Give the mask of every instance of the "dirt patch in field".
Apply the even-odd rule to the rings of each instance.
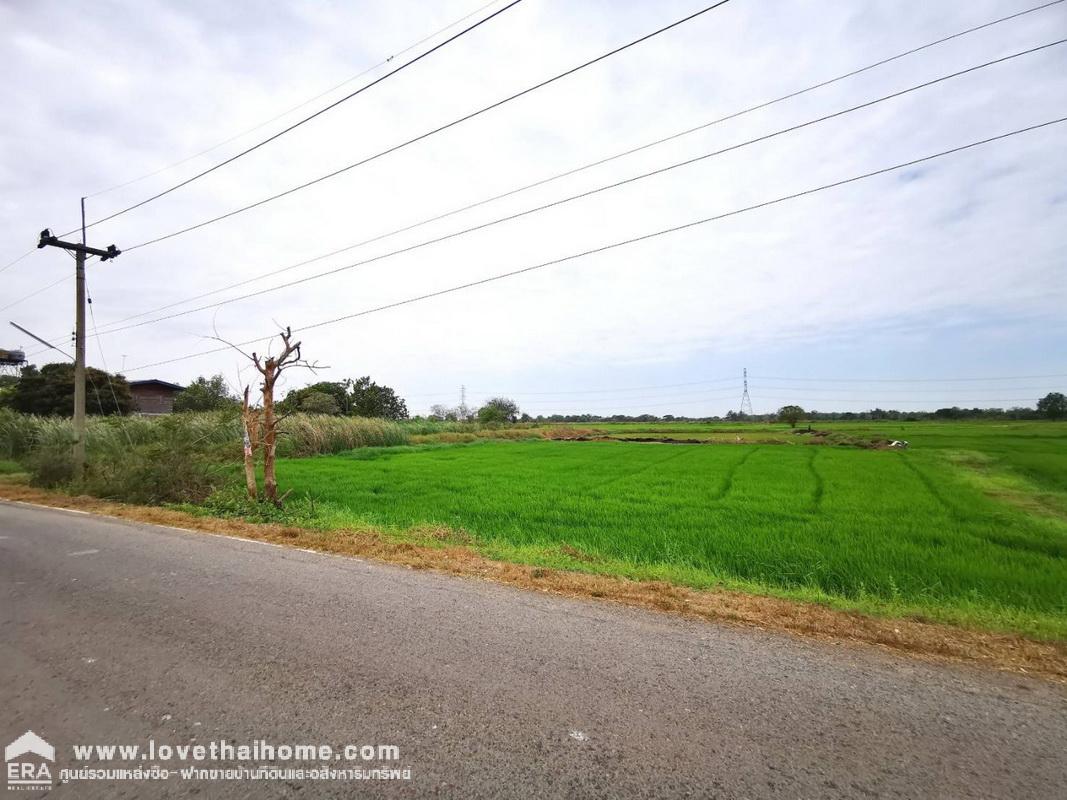
[[[400,540],[370,529],[326,531],[198,516],[170,509],[128,505],[43,491],[14,482],[0,481],[0,499],[82,510],[134,521],[172,526],[212,534],[229,535],[398,564],[415,569],[430,569],[458,576],[487,579],[514,586],[578,598],[594,598],[712,621],[787,632],[826,641],[864,644],[928,659],[966,662],[1067,683],[1067,643],[1038,641],[1013,635],[982,632],[908,619],[882,619],[830,609],[819,605],[730,591],[700,591],[655,581],[636,581],[490,560],[463,543],[465,536],[434,527],[412,532],[428,544]]]
[[[724,436],[716,438],[683,438],[669,435],[651,436],[614,436],[606,434],[581,434],[557,431],[545,434],[544,438],[556,441],[587,442],[610,442],[686,445],[705,445],[712,446],[764,444],[778,445],[797,444],[790,440],[787,433],[775,434],[759,434]],[[806,435],[811,437],[802,444],[869,449],[889,449],[891,442],[887,439],[867,439],[826,431],[797,430],[789,432],[793,435]]]
[[[614,441],[644,443],[683,444],[716,444],[723,443],[712,440],[687,439],[663,437],[604,437]]]

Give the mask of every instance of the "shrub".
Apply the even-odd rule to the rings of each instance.
[[[519,417],[519,409],[517,403],[509,398],[501,397],[490,398],[478,411],[477,416],[480,423],[491,423],[516,422]]]
[[[122,500],[128,502],[150,504],[168,502],[199,502],[231,479],[226,470],[203,453],[188,445],[169,441],[161,441],[136,447],[120,459],[97,460],[90,462],[83,488],[88,494]]]
[[[232,409],[212,412],[192,412],[156,417],[89,417],[86,442],[88,468],[83,482],[74,488],[94,495],[138,503],[199,502],[233,478],[242,450],[242,429],[238,411]],[[0,409],[0,459],[15,459],[28,468],[33,484],[51,488],[73,483],[71,455],[74,438],[71,419],[20,414]],[[363,447],[386,447],[408,444],[411,436],[401,424],[388,420],[297,414],[282,420],[277,453],[284,458],[336,453]]]
[[[93,418],[88,425],[86,444],[88,465],[84,480],[74,488],[93,495],[139,503],[200,501],[226,480],[225,469],[219,462],[219,445],[239,434],[231,415],[219,414],[188,415],[184,414],[153,419],[143,418],[125,420]],[[70,421],[56,418],[30,418],[30,427],[35,429],[32,449],[21,458],[30,471],[32,484],[53,487],[74,483],[71,456],[73,433]]]
[[[283,508],[270,503],[256,501],[248,498],[243,486],[232,484],[219,489],[208,496],[198,508],[190,510],[219,517],[244,520],[252,522],[283,524],[309,524],[314,522],[318,516],[316,505],[310,495],[300,495],[288,498]]]

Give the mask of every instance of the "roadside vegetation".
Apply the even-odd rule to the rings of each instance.
[[[73,428],[70,418],[23,415],[0,408],[0,459],[19,462],[33,477],[34,485],[51,488],[67,486],[95,496],[132,502],[200,501],[232,480],[233,465],[239,463],[242,450],[242,425],[237,409],[213,412],[183,413],[156,417],[89,417],[87,445],[89,467],[84,482],[74,487],[70,463]],[[335,453],[367,446],[385,447],[409,443],[409,435],[401,424],[381,419],[345,418],[294,414],[283,421],[277,450],[280,457]]]
[[[84,481],[75,487],[70,462],[70,451],[74,436],[71,418],[22,414],[0,407],[0,460],[20,464],[18,471],[32,473],[34,485],[49,488],[66,487],[94,496],[131,502],[200,501],[232,480],[233,466],[240,462],[242,451],[242,422],[238,407],[230,406],[218,411],[188,412],[152,417],[93,416],[87,419],[87,447],[89,467]],[[529,426],[510,428],[489,424],[351,417],[295,412],[281,419],[277,449],[280,458],[294,458],[340,453],[359,448],[404,446],[414,444],[473,441],[489,437],[514,438],[540,437],[557,428],[535,429]]]

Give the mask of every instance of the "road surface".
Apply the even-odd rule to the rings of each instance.
[[[410,768],[410,779],[349,781],[320,779],[88,781],[56,786],[49,797],[476,797],[969,798],[1047,798],[1067,796],[1067,696],[1061,686],[967,667],[935,666],[871,650],[809,642],[783,635],[718,625],[241,540],[6,503],[0,505],[0,745],[31,729],[57,748],[51,774],[74,767],[73,744],[205,744],[212,741],[397,746],[401,757],[365,766]],[[96,762],[93,767],[134,768],[137,762]]]

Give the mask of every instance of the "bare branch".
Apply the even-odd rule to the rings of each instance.
[[[236,345],[229,341],[219,336],[215,335],[216,336],[208,336],[202,338],[213,339],[233,349],[246,358],[255,359],[255,354],[250,355],[242,350]]]

